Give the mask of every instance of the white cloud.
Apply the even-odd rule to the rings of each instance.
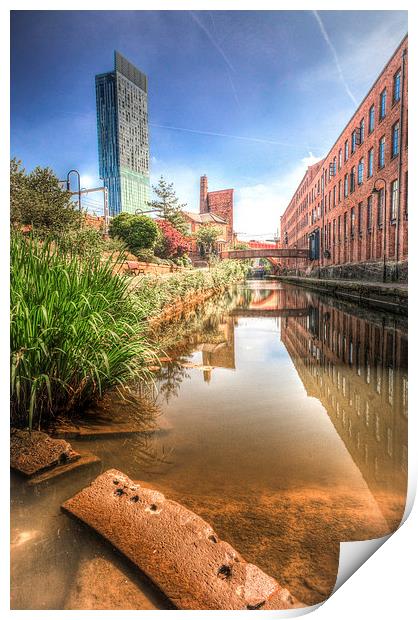
[[[234,185],[234,228],[241,238],[271,238],[276,233],[279,226],[281,216],[303,177],[308,166],[312,165],[321,159],[311,154],[299,160],[294,168],[286,172],[279,172],[272,177],[271,181],[241,187]],[[159,160],[152,170],[151,183],[155,185],[162,174],[168,182],[172,182],[180,203],[187,203],[187,210],[198,212],[199,208],[200,177],[205,171],[187,166],[173,164]],[[209,191],[231,187],[229,183],[214,172],[206,171],[208,173]]]
[[[289,172],[279,174],[268,183],[262,183],[235,189],[234,227],[241,238],[255,238],[260,240],[262,236],[269,238],[276,233],[280,223],[280,218],[299,184],[308,166],[312,165],[321,159],[311,154],[307,157],[301,159],[296,167]]]

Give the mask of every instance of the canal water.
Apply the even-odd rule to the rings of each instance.
[[[164,349],[164,362],[152,385],[139,392],[159,410],[161,431],[151,433],[70,441],[76,449],[89,450],[102,458],[96,470],[77,471],[35,489],[12,477],[12,608],[79,608],[169,608],[169,602],[107,544],[83,526],[60,512],[59,505],[87,484],[98,473],[112,467],[186,505],[208,521],[223,539],[232,544],[247,560],[257,564],[307,605],[322,601],[331,593],[337,575],[340,542],[381,537],[395,530],[402,519],[407,489],[407,336],[405,320],[347,305],[291,285],[255,280],[206,302],[205,306],[168,325],[156,335]],[[106,405],[118,417],[126,406],[117,396]]]

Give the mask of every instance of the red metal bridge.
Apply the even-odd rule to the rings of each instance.
[[[293,248],[268,248],[270,249],[261,248],[257,249],[231,250],[226,250],[220,253],[220,259],[247,259],[264,258],[268,259],[277,258],[292,258],[309,259],[309,249]]]

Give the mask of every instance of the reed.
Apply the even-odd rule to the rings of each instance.
[[[129,278],[114,274],[112,270],[114,259],[103,260],[93,256],[86,258],[70,254],[50,241],[42,242],[13,233],[11,240],[11,423],[29,427],[38,426],[52,417],[68,413],[103,395],[106,390],[112,387],[125,385],[128,381],[140,375],[146,363],[153,354],[148,343],[136,300],[134,309],[131,297],[128,293]]]

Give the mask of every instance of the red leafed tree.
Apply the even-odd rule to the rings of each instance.
[[[162,258],[177,258],[182,256],[189,251],[190,245],[190,240],[182,234],[167,220],[157,219],[156,222],[160,230],[161,234],[160,240],[157,244],[154,251],[156,255]]]

